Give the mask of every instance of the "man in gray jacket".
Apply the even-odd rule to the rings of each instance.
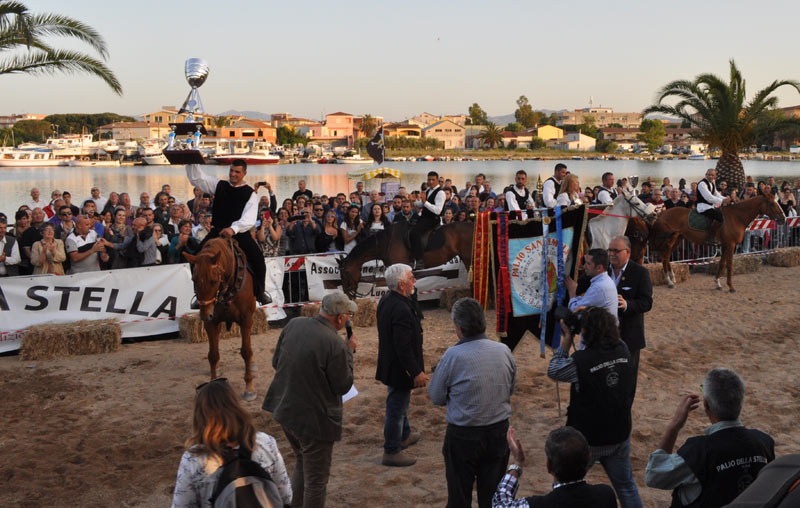
[[[318,316],[313,318],[299,317],[290,321],[280,335],[272,361],[275,374],[264,401],[262,408],[273,413],[273,417],[280,423],[296,457],[295,467],[292,475],[293,507],[324,507],[334,442],[342,438],[342,396],[348,392],[353,383],[353,355],[357,344],[355,335],[344,341],[336,332],[342,329],[358,307],[342,293],[332,293],[324,296]]]

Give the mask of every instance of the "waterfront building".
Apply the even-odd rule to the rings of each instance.
[[[171,131],[171,127],[166,123],[154,123],[143,121],[136,121],[132,122],[115,122],[98,127],[101,136],[110,133],[112,139],[120,141],[129,141],[143,139],[166,138]]]
[[[590,107],[590,108],[577,109],[573,111],[563,111],[557,113],[558,117],[557,126],[561,127],[569,125],[578,125],[584,123],[584,117],[590,117],[594,119],[594,125],[600,128],[608,127],[611,124],[620,124],[624,128],[638,128],[643,118],[640,112],[614,112],[613,108]]]
[[[564,137],[564,130],[560,128],[554,126],[548,125],[542,125],[530,130],[533,135],[545,141],[556,140],[560,139]]]
[[[407,137],[422,138],[422,127],[407,121],[402,122],[396,122],[384,124],[384,136],[389,137],[393,136],[398,137]]]
[[[179,110],[171,106],[164,106],[156,111],[142,115],[144,122],[152,124],[165,124],[183,122],[188,118],[188,113],[179,113]],[[206,128],[213,127],[215,122],[213,115],[199,113],[195,113],[193,117],[195,121],[203,122]]]
[[[215,139],[240,139],[267,142],[273,144],[277,144],[277,129],[268,122],[252,119],[240,119],[225,127],[213,127],[208,129],[208,134],[207,138],[211,140]]]
[[[326,115],[325,122],[307,126],[308,130],[307,136],[313,141],[329,144],[334,147],[339,146],[344,146],[350,148],[354,147],[355,135],[355,123],[353,114],[341,112],[338,112]]]
[[[422,134],[424,138],[433,138],[442,141],[445,149],[461,149],[465,148],[465,130],[464,126],[459,125],[449,120],[441,120],[422,128]]]
[[[565,137],[547,142],[547,146],[558,150],[581,151],[592,151],[595,149],[596,139],[587,135],[577,132],[568,132]]]
[[[43,114],[30,114],[27,113],[23,114],[15,114],[0,116],[0,129],[5,128],[13,127],[15,123],[21,120],[44,120],[47,115]]]
[[[279,128],[284,125],[296,128],[303,126],[310,126],[319,124],[320,122],[310,119],[295,117],[288,113],[276,113],[271,115],[271,119],[270,123],[276,128]]]

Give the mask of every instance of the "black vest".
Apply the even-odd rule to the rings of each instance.
[[[438,193],[442,191],[441,187],[436,188],[436,189],[429,193],[426,199],[427,202],[435,206],[435,199]],[[439,215],[435,214],[425,207],[422,207],[422,216],[429,217],[438,217],[443,215],[445,207],[443,207]]]
[[[601,192],[606,191],[609,195],[611,197],[612,201],[616,198],[618,194],[617,195],[616,189],[612,188],[612,190],[609,190],[603,187],[598,192],[598,198],[600,193]],[[598,201],[599,203],[599,198]]]
[[[250,186],[246,185],[238,187],[233,187],[227,180],[220,180],[217,185],[214,195],[214,202],[212,214],[212,225],[215,229],[219,230],[230,227],[232,223],[240,219],[246,205],[254,191]]]
[[[731,502],[747,487],[754,481],[758,473],[766,464],[774,459],[774,441],[766,434],[757,430],[740,427],[722,429],[710,435],[689,438],[677,452],[686,462],[702,485],[701,495],[687,507],[721,507]],[[683,507],[676,492],[673,490],[672,507]]]
[[[7,258],[8,257],[11,256],[12,250],[16,242],[16,238],[7,234],[6,233],[5,240],[5,244],[3,252]],[[5,265],[6,271],[7,276],[14,276],[19,275],[18,265]]]
[[[524,186],[524,195],[520,196],[515,190],[515,184],[508,187],[506,192],[511,192],[516,201],[518,205],[518,209],[524,211],[527,207],[527,202],[530,195],[528,189]],[[507,199],[505,205],[505,210],[508,211],[510,210],[508,204]]]
[[[629,438],[631,432],[632,378],[629,361],[630,355],[627,346],[621,340],[616,346],[607,348],[597,346],[577,351],[573,356],[577,371],[579,389],[576,389],[576,383],[572,384],[566,424],[582,432],[591,446],[599,446],[620,443]]]
[[[551,176],[551,177],[546,180],[547,181],[552,181],[554,184],[554,188],[555,192],[554,193],[554,197],[558,196],[560,192],[561,183],[557,182],[554,177]]]
[[[703,203],[714,207],[714,204],[707,201],[701,192],[699,192],[699,183],[697,193],[696,200],[697,204]],[[714,183],[709,181],[706,177],[700,183],[705,182],[709,191],[712,195],[716,193],[716,188]]]

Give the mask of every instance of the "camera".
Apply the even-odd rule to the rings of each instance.
[[[582,322],[586,312],[582,310],[575,312],[570,311],[566,306],[560,306],[555,309],[554,314],[556,321],[563,321],[567,328],[573,336],[580,334],[582,327]]]

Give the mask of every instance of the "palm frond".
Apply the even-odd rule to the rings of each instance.
[[[30,15],[26,6],[19,2],[10,1],[8,2],[0,2],[0,33],[12,32],[23,39],[25,44],[30,48],[35,38],[32,29]]]
[[[25,55],[18,56],[8,60],[0,61],[0,74],[27,73],[40,73],[53,74],[57,72],[74,73],[87,73],[100,78],[118,95],[122,95],[122,87],[113,72],[101,61],[79,52],[64,50],[57,50],[52,52],[33,51]]]
[[[35,14],[30,17],[31,25],[35,37],[58,36],[71,37],[82,41],[88,44],[100,54],[105,59],[107,59],[108,53],[105,41],[101,35],[92,27],[82,22],[63,15],[46,13],[48,14]]]

